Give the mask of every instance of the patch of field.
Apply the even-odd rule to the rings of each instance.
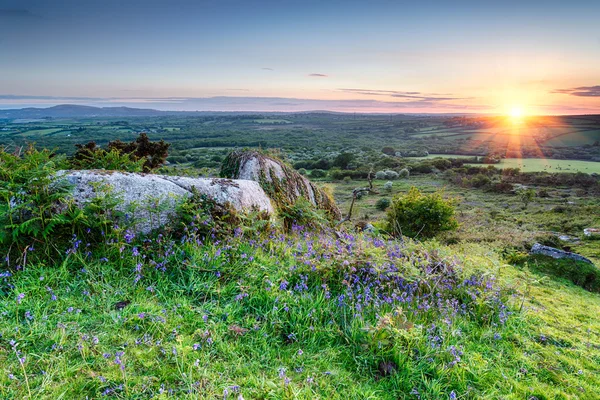
[[[600,140],[600,129],[596,130],[585,131],[575,132],[552,138],[544,143],[545,145],[550,146],[576,146],[589,145],[594,143]]]
[[[500,168],[518,168],[525,172],[567,172],[574,173],[578,172],[591,173],[600,173],[600,162],[573,160],[538,159],[533,158],[529,159],[504,159],[498,164],[494,164],[495,167]]]
[[[257,119],[253,120],[254,123],[263,124],[291,124],[292,122],[288,120],[282,119]]]

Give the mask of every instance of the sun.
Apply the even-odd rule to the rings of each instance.
[[[514,119],[521,119],[523,116],[524,115],[523,110],[521,107],[515,106],[510,109],[509,116]]]
[[[508,110],[507,114],[506,114],[511,122],[515,124],[519,124],[523,122],[525,118],[526,114],[525,109],[521,106],[513,106],[508,109]]]

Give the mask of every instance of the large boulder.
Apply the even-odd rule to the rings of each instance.
[[[575,253],[569,252],[551,247],[543,245],[539,243],[535,243],[530,250],[530,254],[548,256],[557,259],[571,259],[577,261],[593,264],[593,262],[585,257]]]
[[[310,201],[316,208],[326,211],[330,218],[336,220],[341,219],[341,213],[331,196],[280,160],[257,151],[235,151],[230,153],[223,163],[220,175],[225,178],[250,180],[258,182],[265,191],[277,205],[289,205],[295,203],[299,197],[303,197]]]
[[[269,197],[256,181],[248,180],[239,180],[196,178],[106,171],[98,170],[78,170],[76,171],[61,171],[58,175],[58,179],[64,179],[73,186],[72,197],[76,204],[82,205],[88,203],[98,196],[116,196],[119,200],[116,210],[129,213],[134,223],[134,230],[139,233],[146,233],[170,223],[175,215],[175,209],[177,204],[192,195],[193,188],[221,205],[228,204],[238,211],[246,212],[253,210],[274,214],[274,210]]]

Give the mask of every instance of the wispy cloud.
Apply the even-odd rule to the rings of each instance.
[[[466,100],[470,98],[456,97],[448,94],[428,93],[424,93],[416,91],[398,91],[388,90],[366,89],[342,88],[338,91],[349,93],[373,96],[383,96],[423,101],[428,102],[458,100]]]
[[[566,94],[579,97],[600,97],[600,84],[595,86],[585,86],[567,89],[557,89],[552,91],[551,93],[560,94]]]
[[[0,95],[0,108],[45,107],[61,104],[74,104],[104,107],[125,106],[146,108],[151,107],[159,110],[172,111],[225,111],[284,112],[296,112],[320,110],[348,112],[382,112],[386,113],[413,112],[431,113],[488,111],[489,107],[483,105],[453,104],[416,99],[406,99],[394,101],[375,99],[317,99],[274,97],[228,96],[204,97],[171,97],[161,98],[125,97],[121,98],[113,97],[97,98],[77,97],[30,96],[10,95]]]
[[[274,69],[269,67],[264,67],[260,69],[263,69],[261,70],[274,71]]]
[[[319,73],[312,73],[307,76],[311,77],[328,77],[328,75]]]

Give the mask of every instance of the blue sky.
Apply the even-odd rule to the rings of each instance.
[[[142,106],[165,109],[261,110],[296,111],[307,109],[328,109],[342,111],[447,112],[502,112],[517,105],[532,113],[563,113],[600,112],[600,1],[592,1],[364,1],[173,1],[0,0],[0,108],[67,103]]]

